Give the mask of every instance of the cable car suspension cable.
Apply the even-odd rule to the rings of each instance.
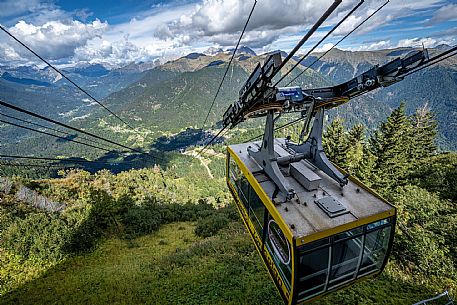
[[[428,67],[436,64],[440,62],[453,56],[457,55],[457,46],[455,46],[450,49],[440,54],[435,56],[430,59],[430,62],[423,66],[418,68],[418,69],[411,71],[404,75],[404,77],[408,76],[412,74]],[[454,52],[456,53],[451,53]]]
[[[124,120],[119,116],[111,110],[108,108],[97,99],[77,84],[58,69],[33,50],[28,46],[17,38],[1,25],[0,24],[0,29],[24,47],[34,55],[59,74],[78,89],[91,99],[94,101],[111,114],[127,126],[133,131],[138,134],[138,132]]]
[[[272,80],[277,73],[278,73],[303,45],[316,31],[325,21],[333,11],[335,11],[337,7],[341,4],[342,0],[335,0],[332,4],[324,13],[312,27],[308,31],[294,48],[288,55],[284,60],[282,60],[278,67],[274,68],[269,79]],[[253,100],[257,99],[260,96],[261,92],[260,90],[253,98]],[[254,109],[260,101],[259,99],[257,102],[253,103],[251,109]]]
[[[325,21],[334,10],[341,4],[342,0],[335,0],[332,4],[319,19],[303,37],[288,55],[281,63],[273,72],[271,78],[273,78],[286,64],[295,54],[303,45],[316,31]]]
[[[16,163],[0,162],[0,165],[4,166],[17,167],[24,167],[43,168],[71,168],[71,166],[67,166],[55,164],[34,164],[20,163]]]
[[[213,141],[219,137],[222,133],[228,126],[227,126],[223,128],[214,136],[213,136],[211,140],[198,152],[197,157],[201,155]]]
[[[83,145],[101,150],[108,152],[111,152],[111,150],[90,144],[82,142],[72,139],[60,136],[43,131],[29,127],[24,126],[11,122],[5,121],[0,119],[0,122],[24,129],[37,132],[43,134],[57,138],[66,141],[77,143]]]
[[[312,53],[324,40],[328,37],[345,21],[363,4],[365,0],[360,0],[360,2],[353,8],[325,35],[304,55],[302,56],[300,60],[296,62],[294,66],[279,79],[273,86],[274,87],[276,86],[284,79]]]
[[[217,90],[207,114],[205,119],[203,125],[205,125],[207,121],[215,102],[220,91],[223,83],[233,60],[240,43],[241,40],[244,34],[251,17],[255,7],[257,3],[257,0],[255,0],[247,20],[242,31],[235,48],[230,59],[222,79]]]
[[[0,101],[0,105],[14,110],[19,112],[24,113],[51,123],[67,128],[84,134],[115,145],[118,146],[122,147],[134,152],[146,155],[148,155],[148,154],[139,150],[110,140],[96,135],[92,133],[79,129],[63,123],[57,121],[43,116],[16,106],[5,102],[1,100]]]
[[[293,121],[286,123],[283,125],[279,126],[275,128],[274,127],[274,131],[282,130],[283,129],[289,126],[299,122],[305,119],[304,117],[301,117]],[[263,134],[260,134],[244,142],[245,143],[251,142],[262,137]]]
[[[328,50],[323,53],[323,54],[316,59],[293,79],[286,85],[286,87],[288,86],[297,79],[321,59],[337,46],[349,36],[354,32],[359,29],[362,25],[370,19],[389,3],[390,0],[388,0],[384,3],[371,14],[366,18],[358,25],[344,36],[335,44]]]
[[[36,123],[13,116],[8,115],[3,113],[0,113],[0,116],[2,116],[19,121],[25,123],[40,127],[49,130],[60,133],[70,136],[74,136],[76,134],[73,134],[60,130],[49,127]],[[92,139],[77,135],[77,137],[96,144],[102,144]]]
[[[271,74],[271,79],[278,73],[295,54],[303,45],[315,32],[325,21],[334,10],[341,4],[342,0],[335,0],[332,4],[309,30],[297,44],[284,60],[280,63],[278,67],[274,68]],[[226,125],[205,145],[198,155],[205,151],[208,146],[229,126]]]
[[[93,164],[108,165],[112,165],[112,163],[133,163],[129,161],[116,162],[96,161],[77,159],[68,158],[66,159],[53,158],[49,157],[38,157],[28,156],[10,155],[6,155],[0,154],[0,159],[21,159],[28,160],[49,161],[63,162],[70,163]]]

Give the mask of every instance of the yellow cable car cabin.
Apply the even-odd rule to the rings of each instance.
[[[379,274],[383,269],[387,261],[393,239],[396,212],[395,208],[354,178],[349,178],[343,189],[335,180],[306,160],[300,160],[280,169],[286,181],[295,191],[294,199],[282,198],[275,184],[249,153],[249,149],[260,146],[263,142],[253,142],[228,146],[227,152],[227,183],[244,222],[269,272],[286,304],[301,304],[352,283],[362,278]],[[285,139],[274,139],[275,156],[289,157]]]
[[[400,80],[397,76],[426,61],[428,54],[424,51],[413,53],[402,59],[396,59],[380,67],[376,66],[349,81],[332,87],[311,89],[272,86],[274,76],[284,64],[278,51],[266,57],[264,65],[258,64],[240,91],[240,99],[229,106],[223,116],[223,130],[228,127],[233,128],[245,120],[255,117],[266,117],[264,134],[261,141],[230,145],[227,149],[226,180],[242,218],[271,276],[286,304],[301,304],[370,276],[378,275],[386,264],[393,241],[396,216],[395,208],[355,178],[337,168],[326,156],[322,143],[325,110],[340,106],[352,98],[383,86],[388,86]],[[289,139],[274,139],[275,123],[283,113],[299,113],[304,124],[297,144]]]

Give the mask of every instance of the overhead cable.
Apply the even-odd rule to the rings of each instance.
[[[412,74],[428,67],[436,64],[444,60],[457,55],[457,46],[455,46],[450,49],[431,58],[430,57],[430,62],[429,62],[423,66],[409,72],[402,77],[404,77],[408,76]],[[454,52],[456,53],[451,53]]]
[[[308,31],[294,48],[288,55],[281,63],[277,68],[275,68],[271,74],[271,79],[279,72],[301,47],[314,33],[325,21],[334,10],[340,5],[342,0],[335,0],[332,4],[324,13],[312,27]],[[254,109],[261,100],[259,99],[251,105],[251,109]],[[258,92],[253,99],[257,99],[262,92]],[[276,86],[277,82],[275,85]]]
[[[303,45],[315,32],[325,21],[334,10],[341,4],[342,0],[335,0],[332,4],[326,11],[304,36],[293,49],[288,55],[275,70],[272,74],[272,77],[278,73],[295,54]]]
[[[315,32],[325,21],[334,10],[341,4],[342,0],[335,0],[332,4],[309,30],[288,55],[281,63],[272,73],[271,78],[273,78],[286,64],[294,55],[301,47]],[[198,154],[199,155],[204,152],[209,145],[229,126],[225,126],[208,142]]]
[[[211,140],[198,152],[197,156],[201,155],[213,141],[217,139],[221,134],[228,126],[227,126],[223,128],[214,136],[213,136]]]
[[[23,113],[27,114],[54,124],[70,129],[84,134],[98,139],[127,149],[134,152],[147,155],[147,154],[137,149],[133,148],[127,146],[110,140],[96,135],[92,133],[79,129],[63,123],[57,121],[32,112],[0,100],[0,105],[14,110]]]
[[[0,165],[4,166],[17,167],[25,167],[44,168],[62,168],[64,167],[69,168],[70,166],[61,165],[55,164],[36,164],[20,163],[16,163],[0,162]]]
[[[59,74],[78,89],[91,99],[94,101],[111,114],[119,120],[124,124],[129,127],[132,131],[136,132],[134,128],[131,126],[124,120],[104,105],[97,99],[77,84],[58,69],[29,47],[12,34],[5,28],[1,25],[0,24],[0,29],[24,47],[34,55]]]
[[[305,119],[306,118],[301,117],[293,121],[287,123],[283,125],[279,126],[275,128],[274,127],[274,131],[282,130],[283,129],[287,127]],[[262,137],[263,134],[260,134],[244,142],[245,143],[251,142]]]
[[[112,151],[101,147],[86,143],[82,142],[72,139],[60,136],[43,131],[36,129],[24,126],[11,122],[5,121],[0,119],[0,122],[24,129],[25,129],[43,134],[57,138],[66,141],[77,143],[86,146],[94,148],[108,152]]]
[[[298,66],[303,62],[303,60],[307,58],[324,40],[329,36],[345,21],[363,4],[365,0],[360,0],[360,2],[351,10],[325,35],[304,55],[302,56],[300,60],[296,62],[294,66],[286,73],[275,83],[274,87],[276,86],[285,78]]]
[[[42,157],[27,156],[13,155],[8,155],[0,154],[0,159],[19,159],[45,161],[51,161],[69,163],[93,164],[107,165],[111,165],[114,163],[133,163],[130,161],[108,162],[106,161],[96,161],[86,160],[71,158],[62,159],[58,158]]]
[[[207,114],[205,119],[203,125],[205,125],[207,121],[215,102],[218,95],[221,89],[223,83],[233,60],[240,43],[241,40],[244,34],[251,17],[255,7],[257,3],[257,0],[255,0],[247,20],[242,31],[235,48],[230,59],[222,79],[217,90]]]
[[[70,136],[76,136],[87,141],[97,144],[101,144],[99,142],[95,141],[92,139],[80,136],[81,135],[73,134],[60,130],[56,129],[46,126],[36,123],[16,117],[12,116],[2,113],[0,113],[0,116],[2,116],[19,121],[25,123],[40,127],[49,130],[63,134]]]
[[[384,7],[388,4],[390,0],[388,0],[379,7],[371,14],[366,18],[358,25],[349,32],[344,36],[335,44],[329,49],[322,54],[321,56],[316,59],[293,79],[285,86],[288,86],[304,73],[309,69],[316,63],[332,50],[350,35],[357,30],[366,22],[370,19],[376,14]]]

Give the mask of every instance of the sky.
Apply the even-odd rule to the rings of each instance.
[[[0,24],[42,56],[57,65],[71,65],[81,63],[104,63],[120,66],[133,62],[144,62],[174,59],[192,52],[203,52],[211,47],[226,49],[235,46],[253,4],[254,0],[173,0],[169,1],[149,0],[116,0],[106,1],[84,0],[0,0]],[[457,0],[391,0],[382,10],[338,46],[346,50],[371,50],[400,47],[432,47],[442,44],[457,45]],[[250,22],[241,43],[250,47],[259,53],[280,49],[289,52],[334,0],[258,0]],[[38,63],[31,54],[4,33],[0,31],[0,65],[27,65]],[[362,6],[327,39],[319,46],[318,50],[326,50],[386,1],[365,0]],[[304,53],[361,0],[343,0],[338,8],[300,51]]]

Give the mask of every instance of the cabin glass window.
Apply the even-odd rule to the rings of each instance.
[[[392,225],[392,219],[384,219],[370,224],[337,234],[328,238],[321,239],[305,245],[299,248],[299,263],[297,287],[298,287],[298,302],[308,299],[351,281],[374,272],[381,270],[387,253],[393,232]]]
[[[238,180],[238,186],[237,184],[239,196],[246,208],[248,208],[248,204],[249,192],[250,187],[248,182],[245,176],[243,175],[241,175]]]
[[[230,183],[234,186],[237,193],[244,206],[245,206],[247,210],[249,207],[249,196],[250,186],[248,181],[246,177],[245,177],[236,163],[232,158],[230,158],[229,165],[229,179]]]
[[[238,179],[241,175],[241,173],[237,165],[233,159],[231,157],[229,160],[229,180],[232,185],[232,186],[236,187],[236,183]]]
[[[298,284],[299,300],[317,293],[325,291],[325,286],[327,279],[328,270],[329,250],[328,246],[313,251],[309,251],[306,253],[300,256],[299,272],[300,276]]]
[[[359,274],[363,275],[372,272],[381,268],[385,258],[387,251],[390,239],[391,231],[391,227],[389,226],[368,233],[366,234],[364,252]]]
[[[362,244],[362,236],[358,237],[352,238],[346,240],[335,242],[332,247],[332,260],[330,276],[329,282],[330,286],[334,286],[351,279],[355,277],[355,273],[360,260],[359,258],[361,254]]]
[[[249,211],[249,215],[256,229],[260,236],[262,236],[263,228],[264,217],[265,211],[265,207],[256,192],[251,188],[249,192],[249,203],[250,207]]]

